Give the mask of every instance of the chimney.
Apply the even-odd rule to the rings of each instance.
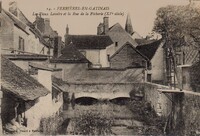
[[[100,23],[97,28],[97,35],[101,35],[104,31],[104,25],[101,23]]]
[[[66,35],[70,34],[69,33],[69,28],[67,24],[66,31]]]
[[[58,36],[54,38],[54,55],[52,55],[56,58],[60,56],[61,54],[61,49],[62,41],[60,36]]]
[[[45,18],[44,21],[45,25],[51,26],[50,25],[50,19],[49,18]]]
[[[10,12],[17,17],[18,15],[17,6],[17,2],[10,2],[9,5],[9,12]]]
[[[69,44],[68,43],[67,39],[69,34],[69,29],[68,24],[66,28],[65,41],[65,45]]]
[[[108,17],[104,17],[103,20],[104,28],[104,32],[106,35],[109,29],[109,18]]]
[[[39,29],[42,34],[44,34],[45,28],[45,26],[44,19],[37,15],[36,14],[35,25],[36,23],[36,28]]]
[[[45,26],[44,30],[44,34],[48,34],[49,35],[51,31],[50,28],[50,19],[49,18],[45,18],[44,21],[44,26]]]

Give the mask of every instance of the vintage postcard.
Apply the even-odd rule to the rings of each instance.
[[[0,31],[1,57],[0,124],[0,135],[134,135],[138,136],[143,135],[195,136],[200,135],[200,24],[200,0],[195,0],[0,0]]]

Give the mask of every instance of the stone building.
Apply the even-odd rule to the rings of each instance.
[[[63,70],[61,75],[59,74],[55,74],[54,76],[58,78],[62,78],[65,81],[69,79],[69,73],[73,78],[73,74],[77,74],[78,73],[73,73],[73,69],[77,68],[81,70],[81,71],[78,72],[86,71],[91,63],[90,62],[83,54],[79,52],[75,45],[72,43],[68,45],[62,50],[62,51],[60,56],[56,58],[52,58],[50,61],[50,66],[53,68],[62,68]]]
[[[43,38],[52,45],[54,49],[53,55],[54,57],[58,57],[62,54],[57,54],[61,51],[57,51],[60,50],[64,47],[64,42],[62,40],[61,36],[58,35],[57,31],[53,30],[53,29],[50,24],[50,19],[48,18],[43,18],[40,16],[36,15],[36,18],[34,22],[33,23],[36,29],[37,28],[39,30]]]
[[[70,35],[66,33],[65,37],[65,41],[66,47],[71,43],[73,43],[80,52],[93,64],[90,66],[98,68],[105,67],[109,67],[109,60],[108,62],[110,55],[109,49],[112,45],[113,47],[113,42],[109,36],[105,35]],[[68,32],[67,30],[66,32]]]
[[[52,79],[52,74],[58,73],[62,71],[61,69],[50,68],[46,66],[35,63],[29,63],[29,68],[28,74],[22,69],[3,56],[1,62],[2,72],[3,70],[1,79],[2,83],[1,86],[3,94],[1,106],[2,110],[2,114],[1,115],[2,119],[2,123],[4,134],[17,133],[25,135],[30,135],[35,133],[37,134],[45,131],[40,127],[41,123],[44,125],[51,125],[46,123],[41,120],[53,117],[59,114],[62,109],[63,101],[63,90],[57,86],[53,84]],[[49,108],[43,108],[47,106]],[[15,71],[12,70],[15,69]],[[54,123],[56,122],[51,122]]]
[[[132,45],[128,42],[126,43],[110,57],[109,62],[110,60],[110,67],[113,68],[123,69],[126,68],[147,68],[148,58],[142,54]]]
[[[1,49],[2,50],[2,54],[38,54],[49,55],[53,55],[53,48],[51,47],[49,43],[44,40],[38,30],[34,28],[33,24],[27,19],[21,11],[17,8],[17,4],[13,1],[10,5],[9,11],[3,10],[2,11],[0,15],[1,23],[1,31],[0,29],[1,36],[0,34],[2,44]]]
[[[127,42],[131,43],[135,48],[137,46],[137,42],[134,40],[137,38],[142,38],[138,33],[134,31],[132,25],[130,16],[128,13],[125,26],[125,30],[119,23],[114,24],[113,26],[109,27],[109,19],[108,17],[104,17],[103,19],[103,23],[100,23],[97,28],[97,35],[108,35],[114,43],[114,45],[109,47],[108,51],[111,57],[119,48],[120,48]]]
[[[139,51],[146,56],[149,60],[149,65],[150,65],[147,71],[147,81],[157,83],[163,84],[164,80],[164,68],[165,70],[164,63],[164,54],[163,43],[161,39],[157,40],[138,39],[137,39],[136,40],[139,45],[135,48]]]
[[[1,114],[2,122],[3,129],[5,133],[15,133],[18,129],[22,129],[21,131],[32,125],[35,125],[29,122],[31,117],[26,113],[36,104],[40,97],[44,97],[49,93],[50,93],[48,89],[47,89],[37,81],[24,72],[23,70],[18,67],[6,58],[2,57],[1,62],[2,73],[1,82],[1,86],[3,93],[1,108],[2,112]],[[15,69],[15,71],[12,70]]]

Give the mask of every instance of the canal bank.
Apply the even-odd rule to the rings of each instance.
[[[71,103],[68,104],[68,108],[63,111],[62,115],[64,122],[61,127],[63,129],[59,132],[63,132],[60,134],[75,135],[131,135],[144,135],[157,134],[161,135],[163,134],[159,127],[159,125],[157,124],[152,125],[150,121],[155,119],[156,115],[149,107],[138,108],[142,106],[146,106],[143,100],[138,100],[130,99],[124,98],[126,99],[118,99],[118,101],[112,102],[108,101],[100,102],[93,103],[89,105],[83,105],[83,103],[77,103],[74,105]],[[147,112],[149,114],[144,114]]]
[[[165,132],[165,134],[178,135],[184,135],[184,133],[188,135],[195,134],[199,134],[199,125],[198,125],[200,114],[199,109],[199,97],[198,93],[186,92],[184,90],[183,94],[176,94],[168,92],[164,93],[159,90],[165,90],[169,87],[156,84],[148,83],[136,83],[130,84],[103,84],[99,85],[93,84],[87,84],[84,89],[84,84],[79,85],[70,85],[71,88],[68,88],[68,90],[72,90],[76,89],[76,91],[81,89],[88,90],[92,93],[96,90],[97,93],[100,93],[104,90],[113,92],[117,89],[122,91],[126,89],[127,90],[133,90],[133,94],[130,93],[130,97],[133,99],[128,104],[124,105],[119,105],[112,102],[114,101],[102,101],[99,103],[94,103],[91,105],[80,105],[85,103],[80,102],[80,97],[75,105],[68,104],[62,114],[63,114],[64,121],[69,120],[64,127],[63,134],[75,134],[73,129],[72,129],[75,122],[81,116],[84,111],[102,113],[110,113],[106,115],[113,115],[110,117],[114,117],[115,123],[111,126],[112,133],[118,135],[123,134],[134,134],[138,135],[145,134],[152,134],[157,135],[157,133],[161,135]],[[138,127],[137,122],[140,122]],[[90,100],[95,100],[94,98]],[[136,124],[135,126],[131,124]],[[140,126],[141,124],[142,121],[142,126]]]

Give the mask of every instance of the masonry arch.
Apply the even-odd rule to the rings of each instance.
[[[92,105],[97,103],[98,101],[99,100],[93,97],[85,96],[82,97],[79,97],[74,99],[74,101],[76,104],[83,105]]]

